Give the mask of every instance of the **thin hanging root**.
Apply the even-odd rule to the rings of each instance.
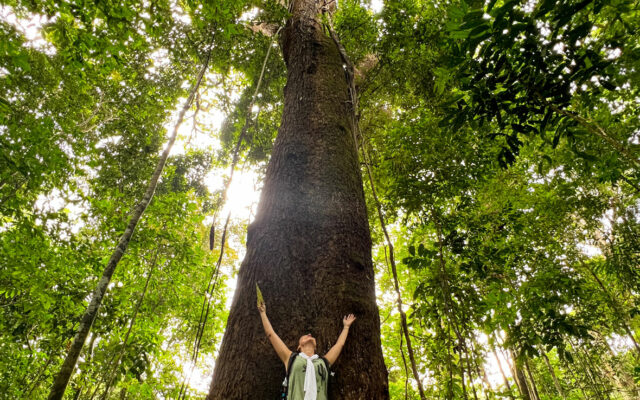
[[[398,308],[401,318],[402,330],[404,333],[407,344],[407,351],[411,363],[413,375],[417,383],[421,400],[426,400],[421,380],[420,379],[416,364],[407,323],[406,315],[402,308],[402,301],[394,255],[393,246],[389,236],[379,200],[377,195],[369,161],[364,146],[358,145],[359,124],[358,97],[356,91],[354,80],[354,68],[346,52],[332,26],[330,13],[326,13],[328,23],[326,26],[332,39],[336,45],[343,61],[346,66],[345,73],[348,85],[352,109],[352,120],[353,128],[352,132],[356,154],[357,155],[359,146],[362,149],[363,158],[366,168],[378,214],[380,223],[389,249],[389,255],[394,281],[395,290],[397,295],[397,302]]]
[[[216,265],[209,281],[207,289],[206,289],[196,335],[194,342],[194,347],[192,355],[190,372],[184,376],[178,398],[178,400],[183,399],[186,395],[186,389],[189,383],[197,361],[201,341],[209,314],[211,304],[213,295],[217,286],[221,264],[223,257],[228,225],[231,215],[230,211],[227,216],[223,230],[221,241],[221,248]]]
[[[352,112],[352,132],[356,154],[357,155],[359,146],[358,145],[358,137],[359,125],[358,120],[359,116],[358,105],[358,98],[355,85],[355,69],[337,35],[332,26],[331,14],[327,12],[326,14],[327,20],[327,24],[324,25],[328,31],[330,36],[338,50],[345,67],[345,76],[348,86]]]
[[[366,168],[371,187],[374,200],[378,213],[379,219],[389,250],[389,258],[393,275],[395,289],[397,297],[397,305],[401,318],[402,329],[404,333],[407,344],[407,352],[411,363],[413,375],[418,387],[421,400],[426,400],[422,383],[419,376],[411,342],[411,338],[409,333],[406,315],[402,307],[402,300],[394,254],[393,246],[389,236],[379,200],[376,191],[368,157],[364,145],[361,146],[363,158]]]
[[[250,115],[261,86],[268,59],[269,58],[272,46],[283,27],[279,27],[274,36],[274,39],[269,44],[262,66],[258,81],[250,103],[247,109],[247,116],[235,146],[231,165],[229,178],[225,183],[222,196],[219,205],[220,206],[226,203],[229,188],[232,181],[236,166],[239,160],[239,154],[242,143],[246,136],[249,124],[251,120]],[[214,219],[211,226],[209,235],[210,249],[212,251],[214,247],[216,215],[214,215]]]
[[[214,248],[215,234],[215,222],[216,224],[215,217],[213,218],[212,224],[210,228],[209,237],[209,246],[211,252]]]
[[[179,394],[178,400],[184,399],[186,395],[186,387],[189,383],[198,358],[200,345],[208,317],[211,303],[208,299],[212,297],[217,286],[221,264],[223,257],[228,225],[230,220],[231,213],[229,211],[222,232],[220,253],[217,262],[206,289],[196,335],[194,342],[194,348],[191,360],[192,365],[189,374],[184,377]],[[279,27],[269,45],[265,57],[263,61],[261,70],[252,99],[247,109],[247,116],[235,146],[231,165],[229,178],[225,183],[222,196],[219,205],[218,209],[226,202],[228,192],[239,158],[240,149],[243,141],[245,139],[250,122],[251,111],[261,87],[267,62],[270,55],[272,46],[283,27]],[[216,215],[214,215],[214,219],[211,226],[209,239],[211,251],[214,246]]]

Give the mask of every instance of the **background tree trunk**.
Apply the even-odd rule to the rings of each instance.
[[[532,398],[530,389],[525,376],[522,370],[522,366],[518,366],[517,358],[514,352],[509,350],[510,358],[514,361],[510,366],[512,371],[512,375],[515,380],[523,400],[536,400]]]
[[[264,334],[256,306],[255,284],[259,284],[267,305],[267,312],[274,328],[289,348],[295,349],[300,336],[309,332],[317,338],[317,353],[323,355],[334,344],[342,326],[342,316],[354,312],[358,318],[352,327],[344,349],[333,369],[337,373],[331,388],[332,399],[389,399],[387,375],[381,351],[378,310],[376,306],[370,237],[360,170],[353,135],[353,114],[349,89],[338,47],[324,31],[319,20],[320,4],[312,0],[294,1],[291,17],[283,32],[282,48],[288,71],[283,117],[266,175],[256,220],[248,228],[247,253],[239,272],[238,282],[208,397],[209,400],[260,399],[276,398],[286,371]]]
[[[54,380],[47,400],[62,400],[67,386],[76,367],[77,362],[87,337],[97,316],[112,277],[120,261],[124,255],[140,219],[153,198],[159,180],[161,176],[173,145],[177,137],[177,133],[186,113],[190,108],[210,62],[213,41],[211,39],[204,62],[184,104],[180,112],[172,133],[158,161],[142,198],[133,209],[127,225],[107,263],[102,275],[93,292],[90,302],[81,318],[79,326],[71,344],[68,353]]]

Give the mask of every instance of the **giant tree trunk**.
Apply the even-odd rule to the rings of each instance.
[[[337,375],[330,389],[333,400],[362,399],[372,400],[389,399],[387,376],[381,350],[378,309],[375,302],[374,275],[371,258],[371,243],[360,171],[353,135],[353,116],[348,85],[338,49],[319,22],[319,4],[312,0],[294,1],[292,15],[283,32],[282,47],[288,73],[282,121],[267,170],[258,212],[248,231],[246,256],[239,271],[238,282],[208,397],[209,400],[276,399],[286,370],[264,333],[256,306],[256,282],[262,290],[273,327],[289,348],[295,349],[300,336],[309,332],[317,338],[318,354],[325,354],[336,340],[342,326],[342,316],[352,312],[357,316],[341,355],[333,368]]]

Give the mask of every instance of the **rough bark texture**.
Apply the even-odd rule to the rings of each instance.
[[[387,377],[381,350],[378,310],[375,301],[374,276],[371,258],[371,243],[359,166],[352,131],[352,112],[347,81],[338,49],[317,20],[319,8],[315,1],[295,1],[291,17],[283,32],[282,48],[288,72],[283,119],[267,171],[258,212],[248,231],[246,256],[240,269],[237,286],[216,366],[208,400],[276,399],[286,370],[264,334],[256,306],[256,282],[262,290],[272,326],[290,349],[295,349],[300,336],[309,332],[317,338],[317,352],[324,355],[334,343],[341,329],[343,315],[353,312],[357,316],[341,355],[332,369],[337,373],[331,385],[331,398],[335,400],[366,399],[389,399]]]

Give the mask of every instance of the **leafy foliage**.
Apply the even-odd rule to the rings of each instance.
[[[640,312],[639,97],[640,17],[636,0],[390,1],[377,11],[367,2],[339,1],[331,20],[356,71],[360,146],[369,156],[378,197],[393,238],[403,302],[411,307],[407,310],[417,366],[428,398],[521,398],[558,399],[630,399],[638,397]],[[212,47],[212,64],[190,114],[192,133],[181,132],[184,149],[170,158],[157,190],[116,273],[66,395],[70,398],[177,398],[188,374],[203,300],[213,307],[204,328],[197,371],[209,376],[227,316],[227,292],[241,256],[247,221],[236,216],[229,226],[220,279],[210,297],[204,293],[220,251],[220,221],[215,221],[213,251],[208,249],[211,219],[222,211],[222,190],[207,183],[230,165],[238,142],[242,168],[264,169],[280,122],[286,70],[274,36],[289,14],[278,2],[119,1],[9,1],[2,2],[0,31],[0,398],[44,398],[69,345],[89,296],[152,171],[174,115],[205,51]],[[418,398],[397,313],[394,283],[369,184],[365,185],[373,238],[383,344],[393,399]],[[200,397],[193,376],[185,397]],[[24,25],[31,25],[43,37],[39,45]],[[253,108],[249,109],[260,75],[263,80]],[[223,114],[225,123],[217,125],[208,118]],[[199,137],[212,143],[197,147]]]

